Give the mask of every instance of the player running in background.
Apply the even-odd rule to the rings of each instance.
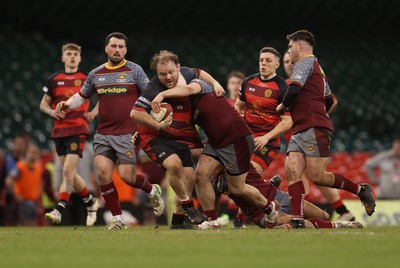
[[[198,224],[204,221],[205,217],[194,206],[191,196],[194,184],[194,172],[193,163],[191,158],[190,147],[194,148],[198,148],[203,146],[192,121],[192,112],[190,99],[188,96],[174,99],[166,99],[165,101],[171,104],[173,108],[173,112],[172,123],[168,120],[160,122],[155,121],[149,114],[151,110],[151,103],[158,94],[177,85],[185,85],[194,79],[199,77],[213,84],[216,90],[216,94],[223,96],[224,90],[216,80],[203,70],[185,67],[180,67],[179,57],[171,51],[162,50],[153,56],[150,67],[158,73],[151,81],[136,103],[131,113],[131,117],[140,124],[139,130],[140,144],[143,149],[150,158],[165,169],[170,184],[179,200],[180,206],[176,206],[172,219],[171,228],[176,229],[184,228],[184,213],[186,213],[191,221]]]
[[[255,150],[251,158],[253,164],[260,175],[270,164],[280,148],[280,135],[285,133],[291,127],[292,121],[289,113],[282,115],[276,114],[276,108],[283,98],[286,91],[286,83],[280,76],[275,73],[280,64],[280,53],[275,49],[271,47],[265,47],[260,50],[259,63],[259,73],[254,74],[246,78],[242,84],[239,97],[235,103],[235,107],[240,113],[244,113],[244,117],[246,122],[252,131],[255,139]]]
[[[325,92],[327,84],[317,59],[313,54],[315,39],[311,32],[304,30],[300,30],[287,36],[289,41],[288,50],[291,60],[294,65],[288,89],[283,100],[275,110],[279,113],[283,113],[288,106],[293,120],[293,134],[288,145],[288,158],[286,168],[286,177],[288,181],[293,217],[289,224],[294,228],[304,228],[304,200],[305,192],[301,176],[306,171],[313,184],[346,190],[358,196],[363,204],[368,215],[372,215],[375,208],[375,201],[372,194],[371,186],[367,184],[357,184],[339,174],[326,171],[330,153],[330,144],[333,134],[333,126],[326,110]]]
[[[277,50],[271,47],[265,47],[260,50],[259,61],[259,73],[254,74],[246,78],[242,84],[240,91],[239,98],[236,100],[235,107],[244,117],[254,136],[256,145],[255,150],[251,158],[251,162],[259,174],[262,174],[269,166],[280,149],[280,136],[290,129],[292,122],[290,114],[286,113],[282,115],[276,114],[276,107],[282,100],[287,88],[284,79],[277,75],[276,71],[280,64],[281,55]],[[244,217],[240,210],[234,222],[234,228],[242,228],[244,223]]]
[[[57,106],[58,112],[67,109],[73,110],[85,104],[92,95],[97,94],[98,98],[98,104],[99,120],[97,130],[94,139],[94,145],[95,162],[100,183],[100,190],[113,216],[112,222],[105,227],[109,230],[116,229],[126,229],[127,227],[123,219],[117,191],[112,180],[113,169],[118,161],[120,178],[130,186],[144,190],[150,198],[155,214],[159,216],[163,213],[164,205],[161,195],[161,188],[157,185],[153,185],[143,176],[137,173],[136,151],[131,142],[132,134],[137,130],[137,126],[129,117],[131,108],[149,81],[142,68],[138,65],[125,59],[127,51],[127,38],[123,33],[113,32],[105,38],[105,51],[108,57],[108,61],[91,71],[81,90],[67,101],[60,102]]]
[[[62,61],[64,64],[64,70],[51,75],[43,88],[44,94],[40,104],[40,110],[55,119],[51,137],[54,140],[57,153],[60,159],[63,175],[62,182],[60,186],[57,206],[52,211],[45,214],[46,218],[55,224],[60,224],[64,210],[68,203],[70,198],[71,193],[74,189],[83,200],[87,207],[87,212],[86,225],[90,226],[94,225],[97,219],[97,211],[100,205],[99,199],[94,197],[89,193],[86,183],[76,170],[78,162],[81,157],[85,142],[90,132],[87,121],[84,116],[88,111],[89,107],[89,103],[84,104],[80,108],[73,111],[60,111],[56,110],[56,106],[59,102],[68,100],[72,96],[80,90],[88,75],[79,69],[79,65],[81,61],[81,47],[73,43],[68,43],[62,46]]]
[[[231,71],[227,76],[227,90],[229,95],[227,98],[228,101],[233,107],[239,95],[239,92],[242,84],[245,78],[245,76],[242,72],[238,71]]]

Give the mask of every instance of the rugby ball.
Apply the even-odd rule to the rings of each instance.
[[[163,102],[163,103],[159,104],[161,105],[161,109],[159,113],[155,113],[152,111],[151,110],[150,115],[155,121],[160,122],[166,119],[169,115],[173,113],[173,109],[171,105],[168,103]]]

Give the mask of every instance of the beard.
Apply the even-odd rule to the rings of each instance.
[[[123,60],[123,56],[122,58],[119,54],[118,56],[114,57],[115,56],[111,57],[108,58],[111,63],[115,66],[120,64]]]

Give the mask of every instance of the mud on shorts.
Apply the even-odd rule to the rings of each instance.
[[[287,153],[294,152],[299,152],[304,153],[308,157],[330,157],[330,143],[332,139],[333,133],[329,129],[318,127],[314,128],[310,128],[304,131],[293,134],[287,148]]]

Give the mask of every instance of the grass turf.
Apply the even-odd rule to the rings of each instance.
[[[8,227],[0,228],[0,268],[36,267],[67,267],[71,268],[86,267],[144,267],[191,267],[275,267],[378,267],[399,267],[400,226],[390,227],[370,227],[363,229],[264,230],[251,226],[243,230],[233,230],[228,225],[218,230],[181,230],[170,230],[165,225],[158,228],[150,227],[137,227],[116,231],[107,231],[102,227],[39,227],[35,228],[19,227]]]

